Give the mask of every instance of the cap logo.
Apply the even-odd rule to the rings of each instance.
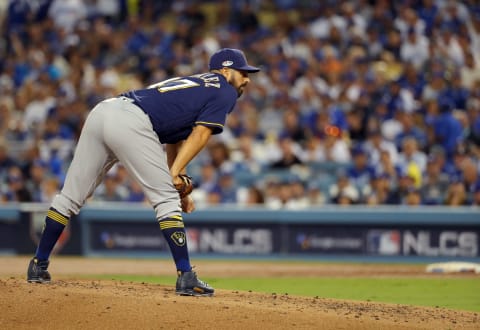
[[[233,62],[228,60],[223,62],[222,61],[222,66],[227,67],[233,65]]]

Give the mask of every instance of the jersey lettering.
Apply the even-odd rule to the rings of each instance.
[[[200,74],[192,76],[198,78],[205,82],[205,87],[211,87],[220,88],[220,81],[219,77],[211,73],[203,73],[205,74]]]
[[[213,83],[207,82],[206,84],[205,82],[205,87],[211,87],[220,88],[220,83]]]
[[[195,82],[185,78],[172,78],[149,86],[147,87],[150,88],[155,88],[161,93],[167,92],[169,91],[188,88],[200,86]]]
[[[124,97],[128,101],[132,100],[134,104],[141,108],[148,115],[154,129],[161,143],[176,143],[187,138],[191,132],[193,127],[197,125],[209,126],[212,130],[212,134],[218,134],[222,132],[227,115],[232,111],[238,96],[234,87],[229,84],[225,77],[217,73],[211,72],[197,75],[177,77],[151,84],[148,88],[129,91],[121,94],[120,97]]]

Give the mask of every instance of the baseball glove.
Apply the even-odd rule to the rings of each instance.
[[[183,198],[189,195],[193,190],[193,182],[191,177],[187,175],[183,174],[179,174],[178,177],[183,180],[181,184],[175,184],[175,188],[178,192],[180,196],[180,198]]]

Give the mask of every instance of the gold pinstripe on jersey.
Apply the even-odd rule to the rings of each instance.
[[[199,121],[195,122],[197,124],[203,124],[212,125],[216,126],[224,128],[223,127],[223,125],[221,124],[209,122]]]

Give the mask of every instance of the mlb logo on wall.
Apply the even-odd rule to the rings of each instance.
[[[399,230],[369,230],[367,233],[367,252],[371,254],[388,255],[396,255],[400,254],[401,244],[401,235]]]

